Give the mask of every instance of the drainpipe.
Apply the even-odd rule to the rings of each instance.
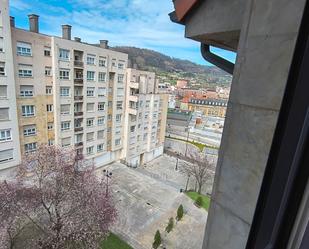
[[[204,59],[230,74],[233,74],[234,66],[235,65],[231,62],[215,54],[210,51],[210,45],[203,43],[201,43],[201,53]]]

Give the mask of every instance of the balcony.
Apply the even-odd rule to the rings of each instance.
[[[75,60],[74,63],[75,68],[76,67],[83,68],[84,67],[84,63],[81,61],[79,61]]]
[[[77,101],[82,101],[83,100],[83,96],[74,96],[74,100]]]
[[[75,127],[74,130],[75,132],[79,132],[83,131],[83,127]]]
[[[131,82],[129,83],[129,87],[135,89],[139,89],[139,83]]]
[[[138,102],[138,95],[129,95],[129,101],[136,102]]]
[[[81,140],[80,142],[76,142],[75,145],[75,147],[79,147],[83,146],[83,142]]]
[[[128,114],[135,115],[136,116],[138,111],[137,108],[129,107],[128,112],[130,113]]]
[[[75,78],[74,80],[74,84],[77,85],[83,85],[83,78]]]
[[[78,112],[74,112],[74,116],[83,116],[83,112],[81,111],[76,111]]]

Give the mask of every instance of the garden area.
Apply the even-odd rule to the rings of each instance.
[[[186,191],[186,195],[192,199],[195,203],[198,206],[203,208],[207,211],[208,211],[210,203],[210,197],[205,195],[199,194],[196,192],[192,191],[188,191],[187,193]]]
[[[125,242],[119,238],[119,237],[112,233],[110,233],[108,237],[101,243],[100,248],[103,249],[134,249],[130,246]]]

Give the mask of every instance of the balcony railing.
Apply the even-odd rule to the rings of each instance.
[[[83,131],[83,127],[75,127],[74,130],[75,132],[79,132]]]
[[[74,80],[74,84],[81,85],[83,85],[83,78],[75,78]]]
[[[77,112],[74,112],[74,116],[82,116],[83,114],[83,112],[81,111]]]
[[[78,147],[83,146],[83,142],[76,142],[75,145],[75,147]]]
[[[83,100],[83,96],[74,96],[74,100],[77,101],[82,101]]]
[[[84,67],[84,63],[81,61],[74,61],[74,66],[79,67]]]

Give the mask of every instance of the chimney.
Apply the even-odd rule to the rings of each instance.
[[[11,16],[10,17],[10,25],[11,27],[15,27],[15,17]]]
[[[108,40],[100,40],[100,47],[103,48],[108,49]]]
[[[28,14],[29,22],[29,28],[31,32],[33,32],[38,33],[39,31],[39,24],[38,22],[39,16],[34,14],[30,14],[29,16]]]
[[[81,42],[81,38],[78,37],[74,37],[74,40],[77,42]]]
[[[137,63],[134,63],[133,65],[133,69],[136,69],[137,71],[138,67]]]
[[[71,27],[73,26],[67,25],[62,25],[62,38],[64,39],[71,40]]]

